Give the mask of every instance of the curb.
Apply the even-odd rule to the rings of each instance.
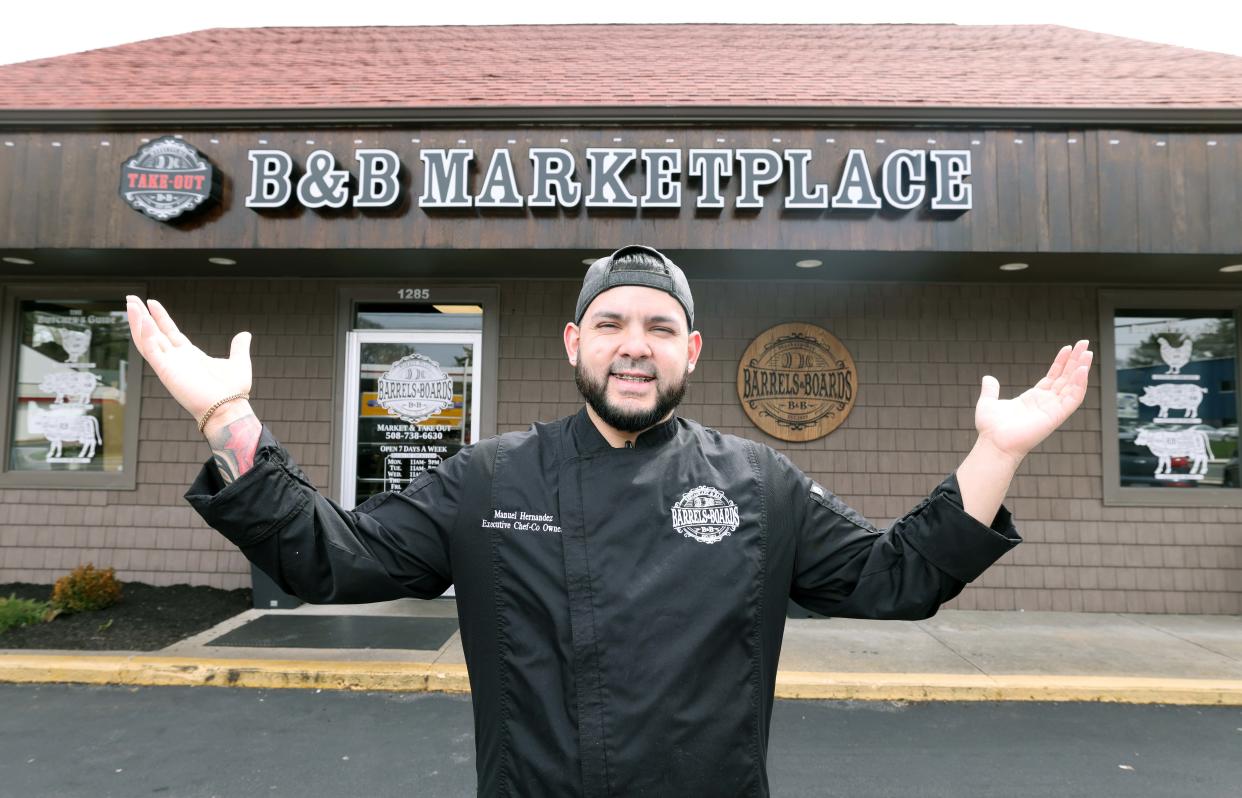
[[[252,688],[300,688],[469,694],[470,686],[465,665],[408,662],[229,659],[147,656],[0,655],[0,683],[78,683],[108,685],[245,687]],[[908,673],[855,673],[782,671],[777,674],[776,699],[900,701],[1029,701],[1242,706],[1242,680],[1069,675],[1065,676]]]
[[[204,686],[270,688],[306,688],[419,692],[470,693],[465,665],[439,665],[423,662],[378,662],[194,658],[149,656],[0,655],[0,682],[21,683],[72,683],[155,686]]]
[[[777,672],[776,697],[787,699],[917,701],[1021,701],[1242,706],[1242,680],[1073,675],[1003,675],[967,674]]]

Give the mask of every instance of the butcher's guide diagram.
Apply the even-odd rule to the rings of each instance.
[[[1144,386],[1143,393],[1138,400],[1142,405],[1159,408],[1153,421],[1168,429],[1140,429],[1135,439],[1135,444],[1147,447],[1157,459],[1157,467],[1153,475],[1157,480],[1201,480],[1206,476],[1211,455],[1210,439],[1202,428],[1179,428],[1179,426],[1201,424],[1198,409],[1208,390],[1197,384],[1201,375],[1181,373],[1181,369],[1192,360],[1193,339],[1187,335],[1180,345],[1174,346],[1164,337],[1157,338],[1161,358],[1168,368],[1166,372],[1152,375],[1152,381],[1163,381],[1159,384]],[[1181,473],[1172,471],[1173,458],[1184,458],[1190,462],[1190,473]],[[1183,415],[1170,415],[1170,411],[1180,411]]]
[[[91,330],[51,324],[34,324],[32,345],[56,342],[66,353],[68,358],[60,369],[46,373],[37,387],[54,398],[46,407],[33,400],[27,404],[27,429],[32,434],[41,434],[50,444],[45,460],[49,463],[89,463],[96,456],[96,446],[102,443],[98,419],[90,413],[92,396],[100,381],[99,376],[90,370],[97,364],[83,360],[90,348]],[[78,446],[77,452],[71,456],[64,456],[65,443]]]

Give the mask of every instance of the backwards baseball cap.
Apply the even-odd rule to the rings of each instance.
[[[664,255],[655,249],[644,245],[628,245],[617,250],[608,256],[597,260],[588,268],[577,302],[574,321],[579,325],[587,308],[598,295],[614,287],[626,285],[644,286],[664,291],[672,295],[682,306],[688,319],[688,329],[694,329],[694,302],[686,277],[680,268]],[[629,259],[624,256],[645,252],[651,259]]]

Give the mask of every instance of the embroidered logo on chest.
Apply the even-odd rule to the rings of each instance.
[[[684,493],[671,508],[671,516],[674,529],[683,535],[702,543],[712,544],[729,535],[739,527],[740,519],[737,505],[718,489],[708,486],[700,486]]]

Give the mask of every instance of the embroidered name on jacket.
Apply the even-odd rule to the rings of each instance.
[[[482,519],[481,528],[488,528],[507,529],[532,532],[547,532],[557,534],[561,533],[561,528],[552,514],[542,513],[532,513],[521,510],[514,510],[510,511],[492,508],[492,519]]]
[[[708,486],[700,486],[684,493],[670,509],[674,529],[687,537],[703,543],[711,544],[719,541],[737,529],[740,523],[738,507],[721,490]]]

